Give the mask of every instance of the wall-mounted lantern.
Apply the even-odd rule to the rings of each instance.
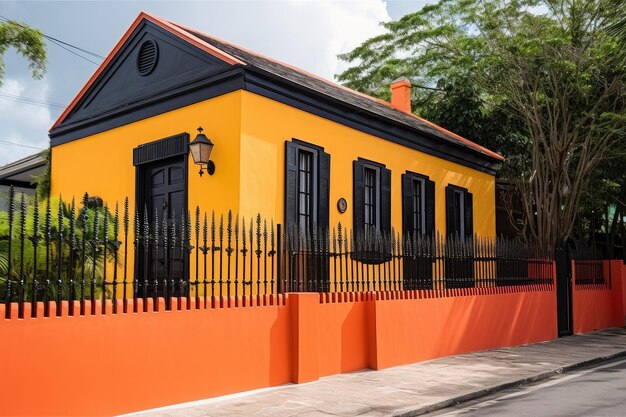
[[[203,176],[203,166],[206,166],[206,170],[209,175],[213,175],[215,171],[215,163],[209,159],[214,145],[208,137],[202,133],[204,128],[200,127],[196,130],[199,132],[193,141],[189,143],[189,149],[193,159],[194,163],[200,166],[199,175]]]

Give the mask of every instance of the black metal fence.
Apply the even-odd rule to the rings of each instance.
[[[159,218],[158,212],[148,213],[147,209],[131,210],[127,199],[113,208],[86,194],[80,203],[63,201],[59,198],[39,203],[36,197],[29,203],[24,195],[16,196],[11,188],[8,211],[0,214],[0,298],[6,305],[6,316],[11,316],[11,303],[18,303],[18,317],[24,317],[25,303],[31,302],[30,316],[49,316],[53,304],[55,315],[61,315],[65,300],[68,314],[96,314],[96,308],[107,309],[105,301],[110,300],[112,313],[148,308],[148,300],[153,299],[153,308],[158,309],[160,297],[165,299],[164,309],[180,309],[184,298],[187,306],[213,307],[224,300],[236,300],[299,291],[329,292],[427,290],[543,284],[553,284],[553,268],[550,256],[527,247],[518,241],[481,238],[467,239],[403,235],[395,232],[362,234],[353,232],[340,224],[330,230],[318,231],[283,227],[257,215],[249,219],[230,213],[218,216],[195,209],[194,214],[184,213],[168,218]]]
[[[575,277],[575,284],[583,286],[588,285],[602,285],[610,287],[611,283],[611,269],[602,250],[595,246],[579,243],[571,252],[574,267]]]

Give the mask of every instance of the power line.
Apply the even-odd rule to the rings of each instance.
[[[65,108],[66,106],[60,103],[53,102],[45,100],[15,95],[10,94],[6,93],[0,91],[0,97],[8,100],[22,102],[29,104],[34,104],[43,105],[48,107]]]
[[[100,64],[89,59],[66,47],[62,44],[58,43],[55,41],[51,40],[52,43],[55,44],[63,49],[95,65],[99,65]]]
[[[15,102],[19,102],[23,104],[27,104],[34,105],[36,106],[49,108],[50,107],[55,107],[48,104],[39,103],[31,102],[26,101],[12,98],[6,97],[0,97],[0,99],[3,99]]]
[[[99,65],[99,63],[95,62],[84,56],[66,47],[69,47],[82,52],[103,60],[106,58],[95,53],[79,47],[69,43],[48,35],[42,32],[43,37],[49,40],[54,44],[79,57],[95,65]],[[4,16],[0,15],[0,20],[7,22],[9,22],[10,20]],[[16,21],[12,21],[19,26],[23,28],[26,27]]]
[[[29,148],[37,150],[44,150],[44,148],[41,148],[23,144],[19,143],[11,142],[3,140],[0,140],[0,143],[3,143],[11,145],[25,147],[25,148]]]

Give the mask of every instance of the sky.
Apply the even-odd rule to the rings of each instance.
[[[172,21],[189,26],[332,80],[334,75],[346,68],[346,64],[337,59],[337,55],[351,50],[365,40],[383,32],[380,22],[398,19],[404,15],[418,10],[431,0],[349,0],[209,1],[0,1],[0,17],[24,23],[41,30],[44,34],[100,56],[107,55],[142,10]],[[10,49],[5,56],[6,72],[0,92],[0,166],[48,147],[48,130],[97,68],[102,59],[84,52],[76,51],[72,53],[48,40],[48,71],[42,80],[33,80],[26,60]]]

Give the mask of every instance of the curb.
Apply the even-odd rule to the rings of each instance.
[[[544,380],[556,375],[566,373],[586,366],[600,363],[623,357],[626,357],[626,350],[608,355],[590,359],[561,367],[532,376],[497,385],[489,387],[434,403],[427,404],[407,411],[392,412],[393,417],[409,417],[422,415],[460,404],[511,388],[528,384]]]

